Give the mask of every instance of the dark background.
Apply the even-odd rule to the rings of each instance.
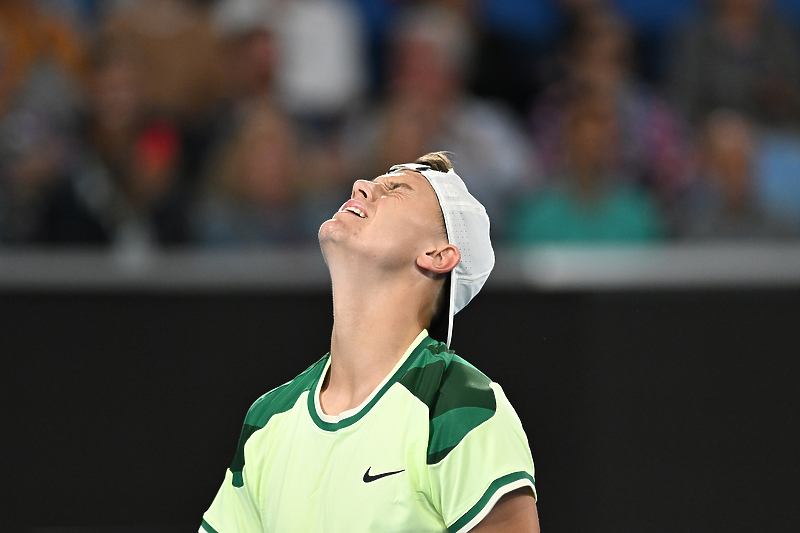
[[[698,290],[552,292],[487,290],[456,317],[453,348],[502,385],[526,427],[535,461],[540,520],[544,532],[603,531],[797,531],[800,524],[798,496],[800,289]],[[137,531],[196,531],[233,455],[245,411],[258,396],[295,376],[327,351],[332,320],[329,291],[283,291],[39,291],[6,289],[0,293],[0,351],[3,363],[3,441],[8,444],[1,492],[3,529],[41,531],[92,526],[91,531],[129,531],[111,526],[140,526]]]

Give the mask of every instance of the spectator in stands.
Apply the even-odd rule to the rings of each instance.
[[[247,115],[251,110],[260,106],[279,106],[277,79],[279,46],[276,28],[280,26],[280,11],[275,2],[268,0],[222,0],[216,6],[214,12],[214,28],[219,39],[223,68],[223,91],[220,103],[204,131],[204,143],[192,175],[201,180],[211,172],[209,167],[218,163],[212,159],[231,142],[231,138],[243,127],[242,122],[247,120]]]
[[[83,76],[84,58],[80,38],[65,25],[44,15],[31,0],[18,2],[0,2],[0,242],[21,244],[36,240],[42,231],[42,221],[48,195],[59,186],[72,162],[81,95],[79,84]]]
[[[85,72],[86,65],[85,44],[82,36],[74,32],[70,26],[40,10],[35,0],[1,0],[0,5],[0,26],[5,46],[3,69],[5,81],[9,87],[19,89],[29,78],[34,70],[45,65],[55,70],[61,76],[65,76],[73,80],[79,80]]]
[[[85,144],[80,152],[80,161],[70,171],[69,178],[50,196],[42,230],[37,240],[50,243],[112,244],[118,247],[139,249],[161,244],[177,244],[187,240],[186,214],[189,196],[180,179],[181,138],[176,123],[169,119],[147,114],[142,87],[143,72],[137,58],[102,44],[98,46],[96,59],[90,79],[90,107],[86,130]]]
[[[292,122],[274,106],[261,103],[247,112],[239,128],[217,155],[215,164],[210,167],[203,196],[193,218],[195,240],[204,245],[227,247],[248,247],[302,242],[316,236],[316,227],[312,230],[303,224],[303,206],[300,201],[302,168],[302,160]]]
[[[521,196],[512,210],[510,229],[511,241],[518,244],[616,242],[643,242],[658,240],[664,234],[664,220],[654,200],[628,177],[618,175],[615,157],[618,153],[619,129],[614,103],[605,92],[594,91],[579,94],[573,98],[567,111],[563,142],[566,149],[566,165],[563,173],[548,178],[548,185],[539,191]]]
[[[69,162],[73,139],[69,131],[52,116],[36,108],[15,108],[4,116],[0,128],[0,243],[13,244],[26,244],[39,240],[42,234],[48,196],[63,183]]]
[[[510,111],[498,104],[480,99],[468,93],[464,82],[471,62],[472,36],[464,20],[456,12],[439,5],[425,5],[408,10],[401,18],[389,39],[391,45],[388,95],[382,104],[365,110],[349,125],[346,144],[353,171],[353,177],[371,178],[385,172],[395,161],[414,160],[418,154],[444,149],[450,150],[466,184],[481,199],[493,221],[493,232],[503,231],[503,204],[523,182],[532,181],[535,170],[529,143]]]
[[[357,9],[352,0],[304,0],[283,2],[279,35],[280,45],[280,65],[278,80],[282,102],[294,117],[311,126],[327,123],[336,123],[357,101],[364,93],[367,81],[365,40],[365,32]],[[331,132],[318,132],[327,137]]]
[[[221,0],[215,12],[215,26],[221,41],[225,72],[225,101],[233,108],[238,102],[245,106],[252,105],[255,100],[275,102],[277,95],[278,45],[276,31],[280,25],[279,10],[272,0]]]
[[[707,115],[717,109],[724,108],[736,111],[763,125],[778,126],[797,126],[800,100],[800,54],[795,36],[789,27],[771,9],[768,0],[715,0],[706,16],[686,31],[674,53],[670,79],[676,104],[688,115],[695,124],[703,123]]]
[[[182,123],[202,118],[213,109],[221,95],[223,83],[222,64],[219,46],[207,11],[200,3],[187,0],[134,0],[120,4],[107,20],[103,31],[109,48],[118,49],[129,55],[137,55],[144,75],[141,79],[145,110],[176,116]]]
[[[618,142],[611,156],[618,176],[648,186],[666,206],[674,201],[686,187],[692,172],[692,148],[688,125],[636,75],[632,67],[634,51],[633,41],[627,25],[615,14],[606,10],[594,9],[586,12],[576,28],[569,52],[565,59],[565,79],[550,86],[535,104],[532,119],[534,139],[546,172],[551,175],[563,173],[569,162],[569,148],[563,144],[569,115],[568,109],[572,100],[583,92],[602,93],[613,105],[614,120],[618,134]]]
[[[346,2],[303,2],[302,6],[262,0],[222,0],[215,13],[217,27],[223,42],[227,68],[227,96],[216,125],[211,154],[225,151],[232,143],[231,139],[247,128],[248,114],[253,109],[271,108],[276,114],[292,121],[291,129],[302,146],[303,185],[302,200],[309,218],[304,222],[315,229],[341,205],[331,203],[348,192],[353,180],[344,171],[338,141],[340,116],[352,102],[359,77],[347,68],[362,68],[352,47],[360,40],[357,35],[344,36],[343,32],[358,32],[358,28],[351,27],[353,14]],[[291,66],[294,73],[286,72],[288,57],[296,53],[313,62],[326,60],[326,68],[335,68],[337,81],[321,70],[311,79],[308,75],[309,64]],[[288,52],[286,48],[302,46],[302,36],[316,30],[307,26],[321,17],[325,20],[327,12],[333,18],[325,25],[325,31],[309,40],[311,50]],[[286,76],[292,78],[298,76],[293,83],[313,83],[317,87],[303,89],[304,93],[287,99]],[[219,166],[217,161],[206,161],[201,175],[208,176],[213,172],[208,166]],[[325,55],[313,57],[306,56],[319,47],[325,48]],[[310,20],[298,20],[296,16],[306,10],[311,13]],[[334,60],[323,59],[331,54],[344,54]],[[341,69],[336,66],[339,60],[350,67]]]
[[[102,30],[107,46],[113,50],[132,57],[139,63],[143,74],[141,81],[143,112],[156,115],[176,124],[180,137],[180,179],[192,182],[196,180],[212,139],[225,81],[221,47],[213,26],[210,3],[193,0],[126,0],[109,9]]]
[[[693,239],[729,239],[798,237],[800,226],[797,220],[786,218],[769,211],[762,202],[759,193],[759,177],[757,173],[758,143],[753,126],[739,113],[728,110],[719,110],[709,115],[703,126],[702,161],[698,178],[684,201],[678,218],[682,237]]]

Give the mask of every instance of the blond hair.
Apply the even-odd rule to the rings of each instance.
[[[431,167],[431,169],[441,172],[447,172],[453,168],[448,152],[442,151],[428,153],[422,156],[414,162],[418,164],[425,164]]]

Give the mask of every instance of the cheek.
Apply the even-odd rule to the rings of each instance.
[[[391,220],[387,219],[379,220],[365,228],[362,236],[375,256],[389,259],[393,262],[401,262],[414,261],[421,248],[423,227],[416,221],[404,218]]]
[[[425,246],[430,240],[430,236],[435,228],[426,218],[416,218],[406,219],[393,225],[391,229],[393,237],[395,241],[395,246],[402,249],[414,257],[424,251]]]

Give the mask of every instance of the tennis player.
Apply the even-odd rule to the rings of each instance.
[[[253,404],[246,417],[235,458],[215,499],[204,516],[199,533],[277,532],[281,533],[396,532],[538,532],[534,467],[527,439],[519,419],[499,386],[449,349],[454,315],[478,293],[495,263],[489,236],[489,219],[482,205],[471,196],[444,153],[432,153],[411,164],[399,165],[371,181],[356,181],[350,199],[319,230],[319,241],[332,278],[334,318],[330,352],[293,380],[265,394]],[[447,344],[430,339],[427,330],[435,319],[447,322]]]

